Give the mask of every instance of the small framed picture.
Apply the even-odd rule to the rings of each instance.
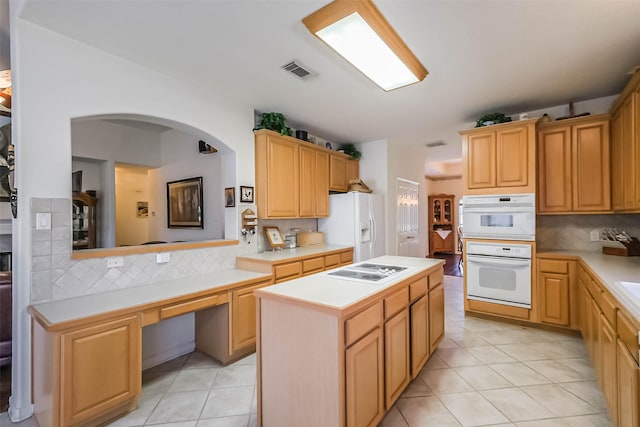
[[[246,186],[240,186],[240,191],[241,195],[240,202],[242,202],[253,203],[254,199],[254,187]]]
[[[266,236],[272,248],[282,248],[285,244],[279,231],[279,228],[275,226],[269,226],[264,228]]]
[[[72,192],[81,192],[82,190],[82,170],[71,173],[73,174],[72,175]]]
[[[228,187],[230,188],[225,188],[225,207],[234,207],[235,205],[235,187]]]
[[[148,202],[137,201],[137,217],[140,218],[144,218],[148,217]]]

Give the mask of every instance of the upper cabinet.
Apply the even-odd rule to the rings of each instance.
[[[465,184],[465,194],[483,194],[530,193],[535,191],[535,124],[538,119],[530,119],[484,127],[460,132],[463,139],[463,176]]]
[[[610,178],[609,115],[603,115],[580,117],[538,125],[538,198],[537,203],[538,213],[603,213],[611,210],[610,186]]]
[[[267,130],[254,131],[255,137],[255,159],[256,201],[259,218],[298,218],[303,217],[316,218],[329,216],[329,191],[347,191],[348,180],[358,176],[358,162],[350,160],[348,155],[329,150],[303,141]]]
[[[640,212],[640,71],[636,71],[630,82],[624,89],[621,95],[614,103],[611,110],[611,125],[612,203],[614,211]]]

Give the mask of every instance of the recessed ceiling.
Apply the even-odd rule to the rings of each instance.
[[[167,0],[160,2],[98,0],[80,2],[76,0],[26,1],[22,18],[181,80],[186,79],[199,89],[247,103],[259,111],[280,111],[296,126],[332,141],[356,143],[383,139],[422,147],[433,160],[460,157],[460,139],[457,131],[484,114],[499,111],[510,115],[619,93],[629,78],[627,72],[640,62],[640,1],[424,1],[380,0],[374,2],[430,73],[423,82],[385,93],[308,32],[300,20],[329,1],[209,1]],[[307,80],[296,79],[280,68],[294,57],[318,74]],[[448,145],[427,150],[424,144],[442,139]]]

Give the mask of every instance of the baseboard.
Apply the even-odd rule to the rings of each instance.
[[[185,354],[192,353],[195,349],[195,340],[173,347],[161,353],[150,356],[142,360],[142,370],[145,370],[163,363]]]
[[[13,396],[9,396],[9,402],[8,415],[13,424],[24,420],[32,416],[34,408],[32,404],[27,405],[22,407],[16,407]]]

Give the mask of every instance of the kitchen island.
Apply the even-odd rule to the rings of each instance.
[[[419,372],[444,336],[443,260],[390,256],[383,256],[366,261],[370,264],[405,267],[403,271],[377,283],[341,278],[330,275],[336,271],[353,269],[352,265],[256,290],[258,317],[257,356],[258,372],[258,404],[259,426],[376,426],[409,383]]]

